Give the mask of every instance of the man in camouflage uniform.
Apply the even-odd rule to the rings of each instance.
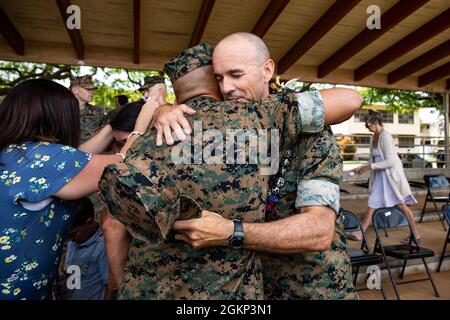
[[[181,197],[190,197],[202,210],[212,210],[229,219],[237,219],[247,222],[263,222],[268,182],[268,177],[260,174],[258,164],[227,164],[223,158],[220,164],[187,163],[175,164],[172,160],[172,149],[166,145],[161,148],[156,147],[154,131],[134,143],[124,164],[108,166],[99,184],[102,194],[106,200],[110,213],[126,226],[133,236],[128,258],[124,283],[119,293],[120,298],[177,299],[263,299],[263,284],[259,258],[255,252],[241,249],[234,250],[223,245],[212,248],[192,250],[187,243],[175,240],[170,226],[178,218],[185,219],[193,216],[180,213]],[[282,130],[282,146],[291,144],[301,132],[316,132],[322,130],[324,121],[323,106],[318,92],[298,95],[279,94],[262,101],[245,104],[213,102],[221,97],[216,83],[215,90],[187,97],[186,104],[196,109],[197,113],[192,119],[202,119],[203,130],[212,129],[225,134],[226,129],[278,129]],[[184,102],[181,87],[188,86],[195,92],[197,88],[192,88],[191,83],[202,85],[193,79],[197,77],[208,77],[209,84],[215,83],[211,65],[212,46],[203,44],[185,51],[164,67],[172,81],[179,101]],[[194,159],[203,158],[196,151],[198,145],[194,142]],[[299,103],[303,103],[301,117],[298,111]],[[199,143],[205,148],[208,144],[206,139]],[[244,152],[250,149],[245,145]]]
[[[147,76],[144,79],[144,85],[142,85],[139,89],[139,91],[143,94],[142,101],[146,102],[150,97],[160,97],[164,98],[167,93],[167,88],[165,82],[164,75],[159,74],[161,75]],[[165,101],[161,101],[162,103]]]
[[[346,252],[346,243],[343,233],[342,219],[339,213],[339,190],[338,185],[342,178],[342,160],[332,132],[329,128],[318,135],[305,135],[286,151],[280,163],[280,170],[277,176],[271,178],[266,221],[276,221],[295,216],[306,208],[313,206],[328,206],[336,212],[334,235],[330,249],[326,251],[291,254],[280,254],[260,253],[263,262],[265,299],[357,299],[358,297],[352,284],[351,277],[350,261]],[[232,84],[233,80],[227,79],[226,85],[223,76],[239,77],[243,74],[248,75],[248,70],[240,71],[240,66],[230,65],[221,73],[216,71],[216,60],[214,64],[217,78],[222,82],[221,87],[223,96],[234,98],[239,95],[223,87],[238,91]],[[243,39],[249,43],[238,43],[241,50],[240,54],[235,54],[241,59],[248,58],[250,66],[253,61],[257,61],[258,57],[248,56],[253,51],[242,45],[257,43],[260,50],[262,40],[255,39],[253,35],[243,34],[238,34],[239,40]],[[259,79],[249,78],[249,86],[255,85]],[[230,61],[230,48],[228,48],[224,61]],[[271,251],[260,244],[255,250]],[[191,224],[198,229],[201,224],[197,221]],[[315,225],[304,226],[314,230]],[[252,97],[261,99],[265,94]],[[256,88],[251,88],[250,92],[257,92]],[[357,102],[358,107],[362,102]]]
[[[264,289],[265,299],[297,299],[314,300],[325,299],[330,300],[359,299],[352,283],[350,261],[346,251],[347,245],[343,232],[343,224],[342,217],[339,213],[339,204],[334,204],[333,209],[337,212],[334,236],[330,249],[322,252],[315,252],[296,254],[283,254],[265,253],[261,254],[264,272]],[[330,194],[321,185],[321,181],[326,181],[338,185],[342,180],[342,161],[338,146],[335,142],[331,129],[327,128],[323,133],[312,135],[303,135],[299,140],[282,158],[281,170],[273,180],[283,179],[285,185],[280,188],[277,196],[279,200],[274,207],[270,207],[266,216],[266,221],[274,221],[298,214],[298,201],[302,202],[304,206],[331,203]]]
[[[165,103],[165,98],[167,94],[167,88],[165,82],[164,75],[156,75],[154,76],[146,76],[144,79],[144,83],[138,90],[144,95],[137,101],[131,102],[125,105],[131,106],[132,104],[132,108],[141,108],[144,104],[149,98],[156,99],[163,104]],[[123,106],[119,108],[117,108],[108,114],[108,119],[107,124],[119,113]]]
[[[81,131],[80,144],[82,144],[91,138],[98,129],[100,129],[105,122],[105,117],[107,114],[103,108],[90,104],[93,98],[94,91],[97,89],[90,75],[86,75],[84,76],[72,78],[70,84],[70,89],[79,102],[80,108],[80,127]]]
[[[317,135],[303,135],[284,155],[280,163],[280,170],[277,176],[272,178],[270,199],[276,203],[269,203],[266,220],[273,221],[292,216],[298,213],[298,209],[310,206],[329,206],[336,212],[336,224],[334,236],[330,249],[325,251],[294,254],[261,254],[264,273],[265,299],[357,299],[358,297],[352,283],[350,261],[346,251],[346,241],[343,235],[343,229],[342,218],[339,214],[339,191],[338,186],[342,178],[342,158],[330,127]]]

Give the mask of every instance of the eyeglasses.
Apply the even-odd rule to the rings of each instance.
[[[366,122],[365,127],[368,129],[372,123],[367,123]]]

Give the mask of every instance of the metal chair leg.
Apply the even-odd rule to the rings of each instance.
[[[405,258],[401,273],[400,274],[400,279],[403,279],[404,278],[404,274],[407,263],[408,260],[406,259]]]
[[[441,213],[440,215],[439,210],[436,203],[435,202],[433,198],[432,200],[433,204],[435,208],[436,214],[437,214],[442,225],[444,229],[444,231],[447,231],[444,221],[444,216],[443,214],[441,218]]]
[[[387,257],[385,256],[383,256],[384,261],[387,268],[389,277],[393,286],[397,299],[397,300],[401,300],[400,297],[397,286],[394,279],[393,278],[389,264],[387,261]]]
[[[425,268],[431,283],[435,293],[436,297],[440,297],[439,293],[436,287],[430,272],[426,262],[424,257],[423,259],[422,257],[422,260],[424,264]]]
[[[356,271],[354,279],[354,283],[353,283],[356,289],[357,281],[357,280],[359,273],[360,266],[359,265],[356,267]]]
[[[426,206],[428,201],[428,192],[427,194],[424,205],[421,215],[420,222],[421,223],[423,222],[423,218],[425,213]]]
[[[443,261],[444,260],[447,247],[449,240],[450,235],[450,231],[449,231],[446,241],[444,245],[442,253],[440,259],[439,264],[437,270],[437,271],[439,274]]]
[[[382,295],[385,301],[386,299],[387,301],[387,297],[384,290],[381,279],[380,280],[380,288]]]

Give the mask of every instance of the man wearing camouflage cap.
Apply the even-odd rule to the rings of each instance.
[[[165,82],[164,75],[156,75],[154,76],[146,76],[144,79],[144,83],[138,90],[143,94],[142,98],[138,101],[131,103],[137,107],[141,107],[148,99],[156,100],[161,105],[165,104],[165,100],[167,93],[167,88]]]
[[[179,195],[188,196],[204,210],[213,210],[226,217],[248,222],[262,222],[264,218],[264,209],[268,183],[267,176],[260,174],[258,164],[213,164],[172,163],[173,149],[165,145],[157,150],[154,131],[135,142],[124,165],[108,167],[100,182],[100,188],[107,201],[110,212],[124,224],[134,237],[128,258],[126,275],[120,294],[120,298],[181,299],[258,299],[262,298],[262,280],[259,258],[252,252],[227,242],[228,235],[233,234],[234,222],[226,226],[227,237],[216,242],[215,248],[193,250],[185,243],[174,240],[170,224],[179,217]],[[283,129],[281,145],[287,145],[296,140],[299,132],[315,132],[323,129],[324,120],[323,103],[318,93],[302,95],[284,94],[272,96],[265,100],[244,105],[233,102],[221,103],[213,102],[221,98],[212,70],[211,61],[212,47],[204,44],[186,50],[166,65],[165,70],[173,82],[178,101],[195,108],[196,112],[192,119],[202,119],[203,128],[224,132],[228,129]],[[325,118],[332,123],[333,115],[325,111]],[[304,103],[302,115],[297,112],[299,103]],[[346,109],[348,117],[356,110]],[[194,158],[199,155],[196,151],[194,135]],[[203,216],[218,216],[204,211]],[[205,147],[205,141],[200,141],[201,147]],[[181,219],[190,218],[181,214]],[[249,151],[246,145],[243,151]]]
[[[167,89],[163,75],[157,75],[153,76],[146,76],[144,79],[144,83],[138,90],[143,94],[142,98],[137,101],[131,102],[126,104],[132,108],[140,109],[145,103],[149,99],[151,99],[159,102],[160,105],[165,104],[165,98],[167,94]],[[115,118],[121,109],[122,108],[117,108],[108,114],[108,123]]]
[[[161,75],[147,76],[144,79],[144,85],[142,85],[139,89],[142,93],[143,94],[143,98],[145,101],[150,97],[163,96],[163,99],[167,93],[167,90],[165,82],[164,76],[160,74]]]
[[[280,170],[271,180],[270,195],[267,205],[266,220],[279,222],[278,229],[273,222],[268,228],[263,224],[244,225],[253,241],[248,241],[248,248],[268,253],[262,253],[264,276],[264,290],[266,299],[356,299],[357,295],[351,280],[350,262],[346,250],[347,245],[343,233],[342,219],[339,214],[339,192],[338,185],[342,178],[342,159],[330,128],[319,134],[304,136],[287,150],[280,162]],[[239,32],[221,41],[220,56],[214,54],[214,65],[216,76],[220,83],[222,93],[226,99],[249,101],[268,95],[268,83],[273,74],[274,64],[263,41],[254,35]],[[211,232],[210,227],[228,222],[217,220],[207,226],[203,218],[195,221],[181,222],[183,233],[189,233],[195,228],[198,238]],[[346,96],[336,92],[328,99],[340,103],[350,103],[359,107],[362,102],[360,95],[354,92]],[[197,241],[198,246],[211,246],[205,241]],[[158,112],[155,112],[155,122],[158,129]],[[185,235],[184,240],[192,244],[193,240]],[[319,227],[324,230],[320,238],[317,233]],[[317,240],[325,236],[329,241],[321,242]],[[265,80],[259,74],[270,74]],[[177,121],[181,124],[184,117],[180,117]],[[223,63],[215,65],[220,58]]]
[[[81,133],[80,144],[86,142],[94,133],[97,130],[101,127],[104,122],[106,114],[105,110],[103,108],[90,104],[93,98],[94,91],[97,89],[92,79],[92,75],[84,75],[86,76],[75,77],[71,79],[70,85],[70,89],[79,102],[80,109]]]

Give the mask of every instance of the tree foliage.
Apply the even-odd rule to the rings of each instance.
[[[358,91],[365,97],[365,104],[375,105],[378,104],[386,105],[389,112],[399,112],[400,114],[409,113],[421,108],[436,108],[443,114],[443,94],[429,93],[417,91],[409,91],[393,89],[373,88],[364,88]]]
[[[64,65],[56,65],[44,64],[30,63],[6,61],[0,61],[0,96],[4,95],[13,87],[19,83],[26,80],[38,78],[42,78],[54,80],[61,80],[69,78],[79,70],[79,67],[75,67]]]
[[[145,76],[158,74],[159,71],[128,70],[119,68],[106,68],[94,67],[82,68],[77,66],[46,64],[5,61],[0,61],[0,97],[5,94],[13,87],[22,81],[37,78],[43,78],[63,82],[68,86],[68,81],[71,77],[88,73],[93,75],[98,89],[94,96],[94,104],[114,107],[114,96],[121,94],[128,95],[130,102],[139,99],[140,93],[136,90],[142,85]],[[386,105],[389,112],[408,113],[420,108],[430,107],[435,108],[443,112],[443,94],[429,93],[417,91],[411,91],[376,88],[362,88],[357,90],[364,96],[366,104],[379,104]],[[279,77],[271,83],[272,93],[288,89],[299,92],[322,89],[331,86],[318,83],[301,82],[296,79],[281,83]],[[167,102],[174,102],[175,98],[172,92],[168,94]]]
[[[97,105],[102,105],[110,108],[114,107],[114,96],[123,94],[127,95],[130,101],[134,101],[139,99],[142,94],[136,90],[144,83],[145,76],[158,74],[160,71],[150,71],[128,70],[117,68],[111,68],[89,67],[83,69],[79,66],[59,65],[5,61],[0,61],[0,96],[5,95],[12,88],[19,83],[26,80],[39,78],[43,78],[56,81],[64,84],[68,86],[71,77],[87,74],[91,74],[98,89],[95,91],[93,103]],[[169,94],[167,101],[172,102],[174,99],[173,94]]]

